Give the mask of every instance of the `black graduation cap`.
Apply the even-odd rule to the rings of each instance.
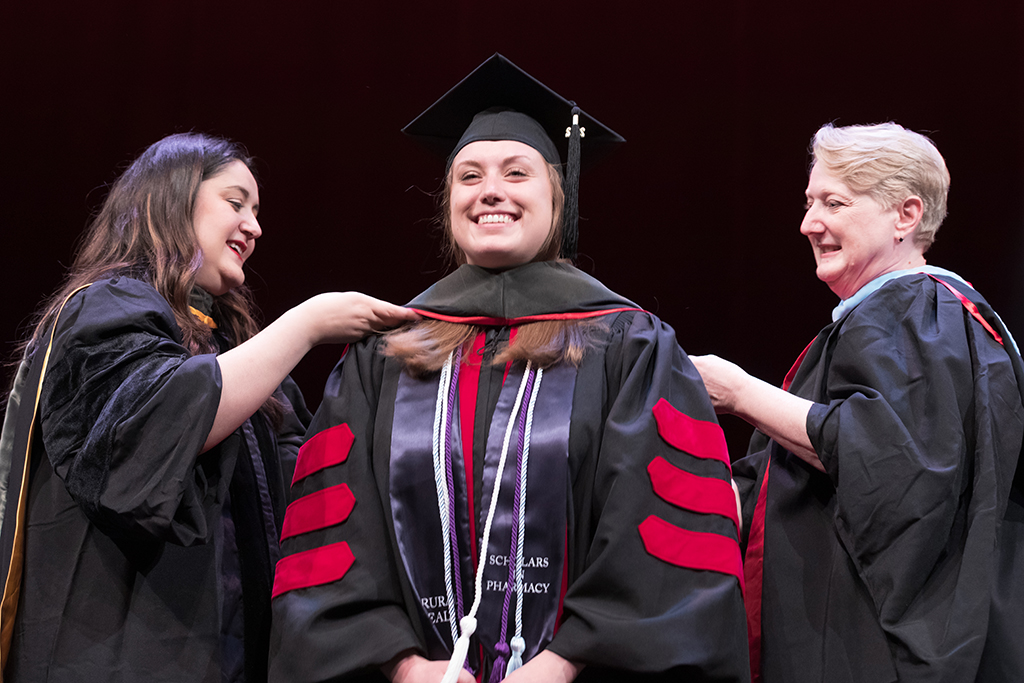
[[[578,211],[578,178],[581,162],[587,168],[618,144],[624,142],[623,138],[538,81],[497,52],[477,68],[404,128],[403,132],[419,140],[438,154],[447,158],[447,170],[458,151],[470,143],[483,140],[516,140],[537,149],[550,164],[564,163],[566,205],[563,214],[563,240],[561,253],[564,258],[574,259],[576,254]]]

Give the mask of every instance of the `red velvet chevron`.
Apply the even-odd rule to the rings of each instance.
[[[699,458],[720,460],[732,471],[724,434],[718,423],[697,420],[677,410],[666,400],[662,397],[652,409],[657,425],[658,431],[662,438],[673,447]]]
[[[737,577],[742,589],[744,583],[743,569],[737,542],[733,539],[719,534],[704,532],[698,532],[682,529],[652,514],[638,526],[646,551],[655,557],[671,564],[689,569],[714,571]]]
[[[277,565],[272,597],[275,598],[288,591],[334,582],[342,578],[354,562],[354,557],[347,543],[341,542],[301,552],[282,558]]]
[[[347,459],[350,450],[354,441],[354,436],[347,423],[343,423],[318,433],[308,440],[300,449],[293,478],[292,485],[313,473],[330,466],[342,463]]]
[[[719,479],[698,476],[677,468],[659,455],[649,465],[647,469],[655,493],[665,501],[675,506],[698,513],[721,515],[734,522],[739,534],[739,521],[734,492],[729,483]]]
[[[355,498],[348,486],[344,483],[311,493],[296,500],[288,506],[284,519],[281,540],[304,533],[342,523],[348,518],[355,504]]]

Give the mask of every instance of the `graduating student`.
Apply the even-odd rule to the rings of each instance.
[[[572,266],[576,240],[576,184],[581,148],[585,159],[621,138],[496,54],[404,129],[439,146],[448,159],[441,203],[444,227],[459,267],[410,303],[425,319],[387,337],[355,345],[335,370],[298,458],[275,587],[271,679],[288,682],[386,678],[407,681],[474,680],[624,680],[628,680],[747,681],[748,675],[736,507],[723,435],[699,377],[665,324]],[[560,163],[568,156],[564,193]]]
[[[288,373],[311,346],[322,342],[352,342],[372,330],[416,317],[405,309],[354,293],[320,295],[299,305],[259,332],[243,269],[261,234],[258,187],[246,152],[233,142],[188,132],[156,141],[119,177],[87,231],[64,284],[43,306],[9,397],[0,448],[0,553],[4,575],[1,648],[6,683],[265,681],[271,586],[288,480],[309,414]]]
[[[1024,429],[1024,365],[1009,333],[984,298],[957,274],[927,264],[924,256],[945,216],[949,177],[943,158],[929,139],[892,123],[873,126],[821,127],[813,141],[813,164],[806,192],[807,210],[800,229],[812,246],[819,276],[842,300],[828,324],[805,350],[780,390],[715,357],[694,358],[718,410],[739,415],[758,427],[748,457],[735,464],[749,535],[745,556],[753,667],[766,683],[1008,682],[1024,680],[1024,566],[1024,472],[1018,470]]]

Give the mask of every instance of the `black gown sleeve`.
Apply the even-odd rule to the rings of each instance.
[[[394,395],[382,397],[386,361],[376,350],[376,340],[370,339],[351,347],[328,379],[323,400],[309,429],[310,438],[300,452],[282,539],[282,556],[275,580],[269,680],[292,683],[335,680],[362,675],[380,678],[377,668],[402,651],[423,648],[406,612],[385,504],[387,480],[387,440],[391,427],[388,415],[378,415],[378,406],[394,405]],[[382,458],[375,458],[374,445],[378,432],[383,435]]]
[[[889,637],[899,670],[935,671],[933,680],[969,680],[970,666],[980,654],[986,627],[998,520],[1005,508],[1006,458],[1015,467],[1024,421],[1024,411],[1008,352],[985,331],[944,287],[924,277],[898,279],[858,305],[831,338],[825,402],[813,406],[807,420],[808,434],[835,488],[834,529],[872,598],[881,625]],[[958,661],[968,668],[959,673]]]
[[[675,676],[680,681],[749,681],[749,664],[735,506],[725,440],[700,377],[676,341],[673,330],[650,315],[628,313],[616,318],[599,373],[584,362],[577,382],[570,446],[576,453],[572,476],[575,519],[570,524],[570,581],[564,603],[564,618],[549,648],[566,659],[587,664],[592,676],[603,669]]]
[[[751,437],[748,447],[748,454],[732,463],[732,475],[740,494],[742,514],[741,549],[745,558],[747,545],[753,523],[759,493],[761,489],[769,456],[770,440],[763,432],[755,430]]]
[[[304,441],[305,435],[312,421],[312,415],[306,405],[300,389],[290,376],[285,378],[275,395],[281,402],[284,408],[284,413],[281,424],[277,431],[277,444],[278,455],[286,488],[290,483],[294,474],[294,470],[298,452]]]
[[[156,538],[185,546],[209,540],[234,463],[220,459],[216,448],[201,457],[200,452],[215,417],[220,398],[221,380],[215,355],[190,356],[181,343],[179,331],[168,303],[148,284],[124,277],[93,284],[69,300],[60,318],[41,398],[41,431],[43,444],[53,467],[70,494],[96,526],[115,538]]]

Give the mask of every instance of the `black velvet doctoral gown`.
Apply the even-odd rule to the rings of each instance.
[[[221,682],[224,674],[243,675],[250,682],[265,680],[271,581],[277,550],[276,537],[285,504],[285,487],[309,416],[297,388],[289,379],[277,394],[285,406],[285,420],[277,434],[259,414],[209,452],[198,455],[212,426],[220,398],[221,378],[214,354],[189,356],[169,305],[149,284],[126,276],[95,283],[71,297],[60,316],[42,391],[29,479],[22,583],[4,682]],[[23,366],[9,404],[4,438],[21,444],[21,452],[4,447],[4,454],[22,460],[37,386],[27,378],[37,378],[50,333]],[[4,572],[9,566],[17,488],[7,491],[3,532]],[[224,607],[239,590],[243,601],[242,618]],[[5,475],[19,472],[17,461]]]
[[[995,683],[1024,680],[1024,566],[1020,565],[1024,523],[1020,479],[1014,485],[1024,429],[1021,387],[1024,369],[1003,325],[977,291],[949,280],[1003,340],[1001,345],[944,283],[920,273],[889,281],[816,337],[792,377],[790,392],[815,402],[807,420],[807,432],[827,473],[815,471],[773,441],[755,433],[750,455],[734,464],[735,477],[744,494],[744,528],[751,531],[745,557],[748,574],[748,602],[760,598],[761,666],[765,683],[885,683],[890,682]],[[763,577],[759,575],[758,531],[763,532]]]
[[[702,382],[667,326],[569,265],[539,262],[498,274],[465,265],[410,303],[429,317],[483,325],[487,330],[470,356],[483,355],[475,380],[468,364],[459,379],[459,392],[470,382],[475,397],[455,421],[471,413],[472,468],[456,467],[457,520],[462,530],[473,517],[475,554],[481,537],[494,467],[485,452],[502,419],[504,390],[523,376],[522,363],[494,367],[486,362],[520,322],[583,317],[599,321],[596,343],[578,369],[550,368],[537,395],[558,391],[558,372],[569,373],[571,400],[564,463],[528,481],[526,548],[530,550],[530,515],[555,529],[553,548],[528,555],[527,589],[548,594],[563,584],[556,632],[540,642],[527,641],[527,658],[542,647],[587,666],[579,680],[628,680],[745,681],[749,678],[735,504],[729,492],[729,468],[724,439]],[[410,421],[430,421],[439,374],[416,380],[403,371],[401,363],[380,355],[377,341],[367,340],[351,349],[332,375],[298,462],[275,587],[270,679],[284,683],[382,678],[377,667],[403,651],[415,650],[432,659],[448,659],[452,642],[443,602],[421,592],[416,576],[441,572],[407,551],[419,537],[404,530],[412,523],[426,535],[438,525],[439,511],[432,479],[415,485],[392,472],[415,470],[416,462],[395,452],[414,440],[429,470],[431,431],[411,435]],[[510,540],[491,534],[486,571],[506,569]],[[491,667],[490,643],[474,635],[469,660],[486,681]],[[462,595],[467,610],[475,595],[470,551],[460,546]],[[405,397],[422,389],[428,397],[422,415],[404,408]],[[503,593],[501,579],[487,583],[482,612]],[[537,495],[563,501],[558,509],[538,508]],[[531,478],[544,456],[531,454]]]

